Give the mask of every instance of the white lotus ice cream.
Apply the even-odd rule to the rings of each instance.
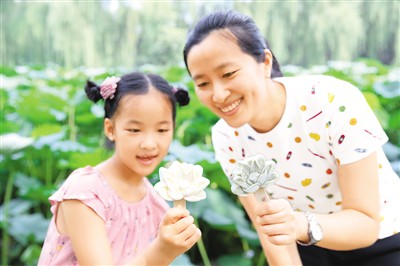
[[[275,182],[279,176],[275,169],[275,162],[271,160],[266,160],[264,156],[260,154],[253,156],[247,157],[240,161],[238,161],[235,169],[232,174],[231,183],[231,191],[235,194],[239,196],[247,196],[254,193],[256,197],[259,201],[263,201],[270,200],[266,191],[267,186]]]
[[[204,190],[210,183],[209,179],[203,177],[203,168],[199,165],[195,165],[183,162],[174,161],[168,168],[161,167],[159,171],[160,181],[153,188],[166,200],[175,202],[184,200],[193,202],[202,200],[206,198],[206,194]]]

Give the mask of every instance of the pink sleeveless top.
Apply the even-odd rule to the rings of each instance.
[[[79,200],[92,209],[106,224],[107,235],[111,245],[113,257],[116,264],[122,264],[133,258],[136,254],[144,249],[156,238],[160,222],[162,218],[169,206],[154,190],[150,182],[144,178],[147,188],[147,192],[145,196],[141,201],[133,203],[129,203],[121,199],[109,185],[101,174],[89,166],[76,170],[71,174],[60,188],[49,198],[51,205],[51,211],[53,214],[39,260],[38,265],[78,265],[77,259],[72,248],[70,239],[66,236],[60,234],[56,227],[54,214],[56,213],[59,203],[65,200],[72,199]]]

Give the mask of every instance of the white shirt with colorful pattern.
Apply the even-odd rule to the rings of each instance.
[[[283,116],[275,128],[266,133],[258,133],[248,123],[236,129],[231,127],[221,118],[212,128],[212,137],[216,158],[220,163],[225,174],[229,177],[234,169],[237,161],[247,156],[262,154],[268,159],[274,160],[277,164],[276,168],[280,175],[277,182],[268,189],[273,198],[286,198],[295,210],[327,214],[340,211],[342,207],[342,198],[338,183],[337,172],[338,164],[349,164],[360,160],[376,151],[378,156],[379,177],[381,208],[381,225],[379,238],[384,238],[400,232],[400,179],[393,170],[381,147],[388,139],[386,135],[359,89],[347,82],[326,76],[279,77],[274,80],[283,84],[286,91],[286,104]],[[268,112],[267,105],[264,112]]]

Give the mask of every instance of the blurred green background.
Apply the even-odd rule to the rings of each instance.
[[[266,265],[257,236],[240,204],[230,191],[230,186],[214,157],[210,139],[210,128],[218,119],[198,102],[193,90],[193,85],[183,65],[182,50],[188,31],[201,16],[215,10],[235,9],[253,17],[267,38],[286,75],[327,74],[349,81],[361,90],[390,138],[390,142],[383,147],[395,170],[400,173],[400,19],[400,4],[396,1],[266,1],[148,1],[1,1],[0,68],[0,132],[1,136],[0,171],[0,241],[1,265],[36,265],[51,215],[47,199],[75,168],[98,163],[112,154],[105,147],[105,139],[102,130],[103,109],[101,104],[92,104],[84,95],[83,84],[88,77],[100,83],[108,75],[121,75],[134,70],[160,74],[170,82],[188,89],[192,99],[189,106],[178,110],[175,139],[165,162],[175,159],[203,165],[205,176],[211,180],[206,200],[187,205],[203,232],[203,241],[175,261],[173,265]],[[152,183],[158,182],[158,169],[149,177]]]

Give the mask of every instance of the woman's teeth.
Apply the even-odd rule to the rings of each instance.
[[[232,104],[224,108],[220,108],[220,110],[224,113],[230,112],[231,111],[237,107],[242,101],[242,99],[240,99],[238,100]]]

